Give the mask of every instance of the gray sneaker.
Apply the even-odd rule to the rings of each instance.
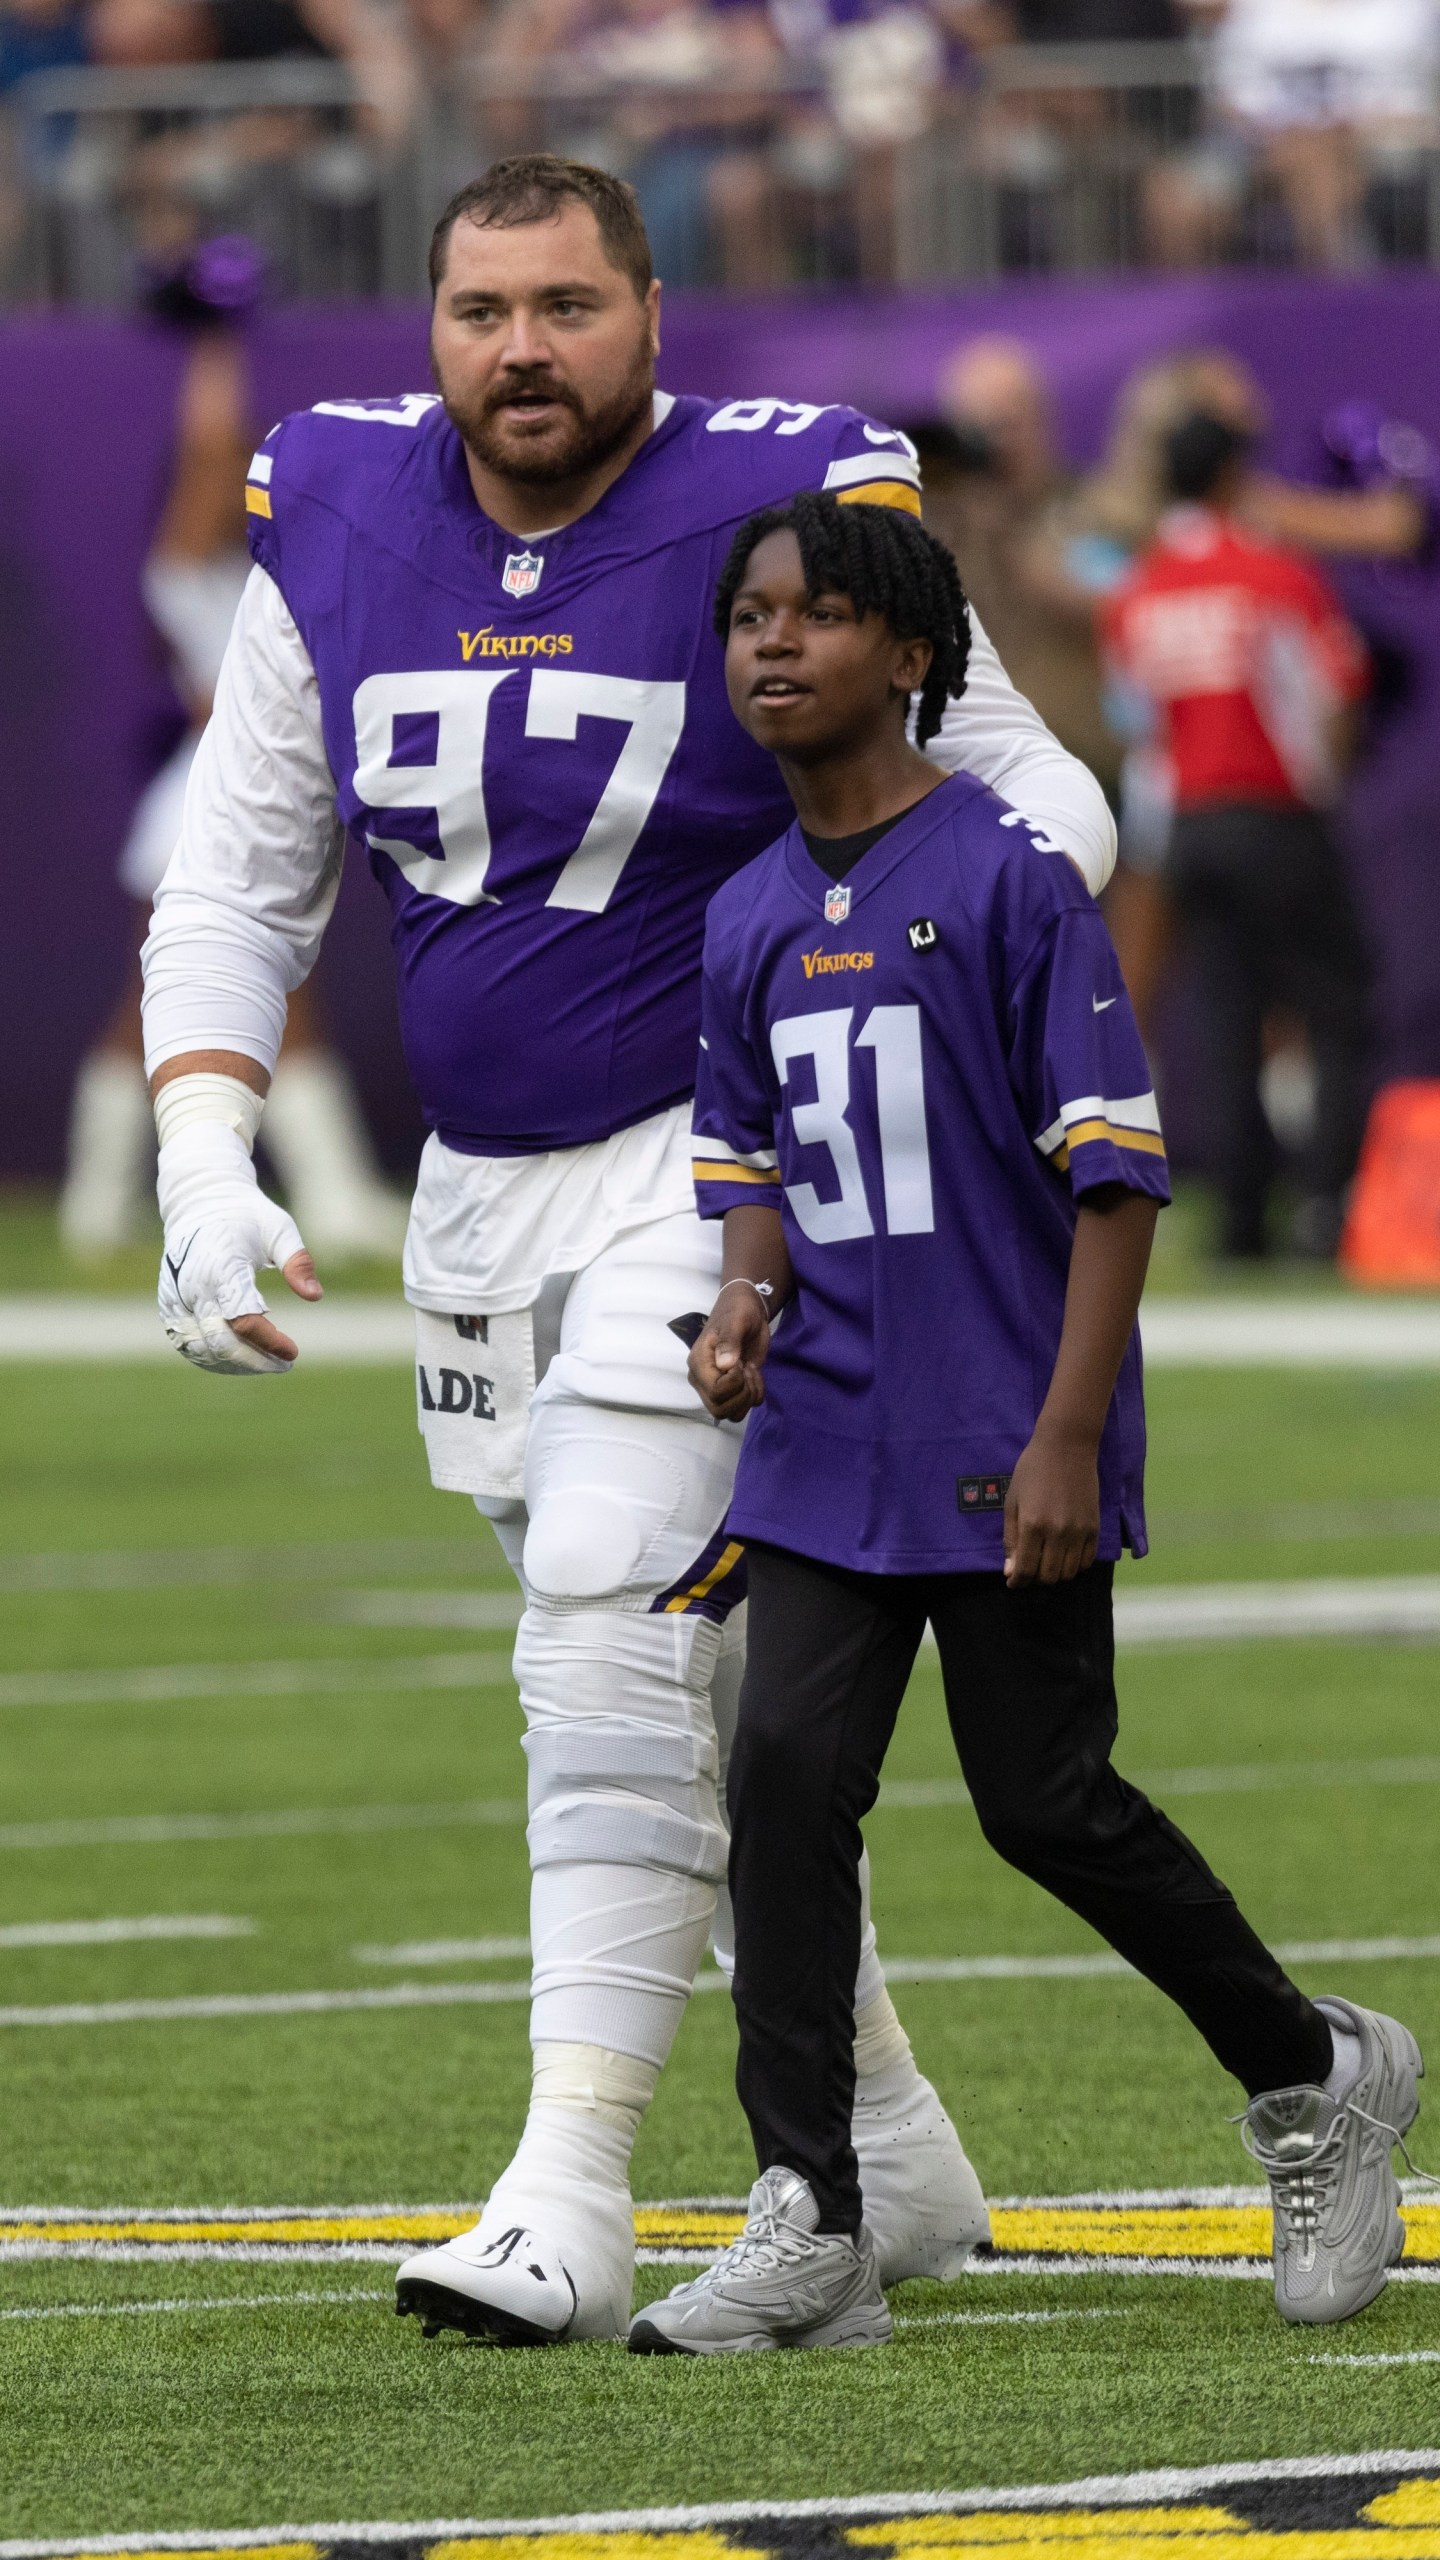
[[[1361,2062],[1357,2076],[1337,2099],[1315,2085],[1264,2092],[1249,2103],[1242,2138],[1269,2178],[1274,2212],[1273,2264],[1277,2309],[1290,2322],[1317,2324],[1341,2321],[1362,2310],[1380,2294],[1406,2243],[1392,2154],[1417,2115],[1423,2060],[1413,2035],[1396,2020],[1332,1996],[1314,2004],[1335,2026],[1360,2038]]]
[[[795,2172],[778,2166],[766,2172],[752,2188],[746,2228],[712,2267],[634,2317],[628,2334],[632,2353],[701,2355],[814,2347],[866,2346],[889,2341],[893,2327],[879,2280],[872,2241],[863,2227],[855,2237],[817,2233],[818,2209],[809,2184]]]

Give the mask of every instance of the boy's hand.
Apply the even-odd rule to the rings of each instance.
[[[1043,1419],[1017,1461],[1011,1480],[1005,1513],[1005,1580],[1012,1589],[1035,1583],[1051,1584],[1073,1578],[1093,1562],[1098,1542],[1100,1511],[1096,1442],[1087,1434],[1068,1435],[1046,1428]]]
[[[714,1419],[735,1422],[764,1400],[762,1370],[769,1346],[769,1324],[761,1298],[751,1286],[737,1282],[723,1289],[705,1326],[690,1352],[688,1366],[689,1379]]]

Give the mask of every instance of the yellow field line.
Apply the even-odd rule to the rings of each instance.
[[[392,2243],[409,2246],[437,2243],[474,2225],[475,2208],[347,2212],[330,2209],[265,2216],[196,2214],[190,2217],[102,2214],[90,2216],[0,2215],[0,2251],[17,2244],[75,2247],[128,2243],[157,2248],[241,2245],[272,2247]],[[993,2239],[998,2256],[1078,2256],[1115,2259],[1260,2259],[1270,2254],[1269,2210],[1260,2204],[1121,2206],[1021,2202],[993,2209]],[[739,2230],[742,2217],[732,2210],[659,2204],[635,2209],[636,2240],[640,2248],[718,2253]],[[1440,2204],[1409,2204],[1404,2211],[1409,2262],[1440,2262]]]

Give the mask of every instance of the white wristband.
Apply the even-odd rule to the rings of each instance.
[[[160,1087],[153,1100],[158,1143],[163,1148],[183,1130],[201,1121],[219,1121],[237,1133],[247,1153],[252,1153],[263,1110],[263,1097],[238,1078],[216,1072],[196,1072],[173,1078]]]

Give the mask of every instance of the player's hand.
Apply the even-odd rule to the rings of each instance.
[[[1094,1561],[1099,1537],[1100,1503],[1096,1444],[1087,1435],[1073,1437],[1045,1428],[1042,1423],[1020,1455],[1011,1478],[1004,1519],[1006,1583],[1012,1588],[1055,1583],[1073,1578]]]
[[[298,1346],[271,1321],[255,1278],[259,1268],[278,1267],[295,1295],[312,1302],[324,1294],[294,1219],[260,1191],[248,1153],[236,1134],[218,1121],[189,1127],[162,1149],[158,1189],[166,1228],[159,1287],[160,1314],[168,1339],[187,1361],[212,1373],[235,1375],[275,1374],[290,1369],[298,1355]]]
[[[714,1419],[735,1422],[764,1400],[763,1365],[768,1352],[770,1329],[762,1301],[753,1289],[737,1285],[725,1288],[690,1353],[688,1367],[689,1379]]]

